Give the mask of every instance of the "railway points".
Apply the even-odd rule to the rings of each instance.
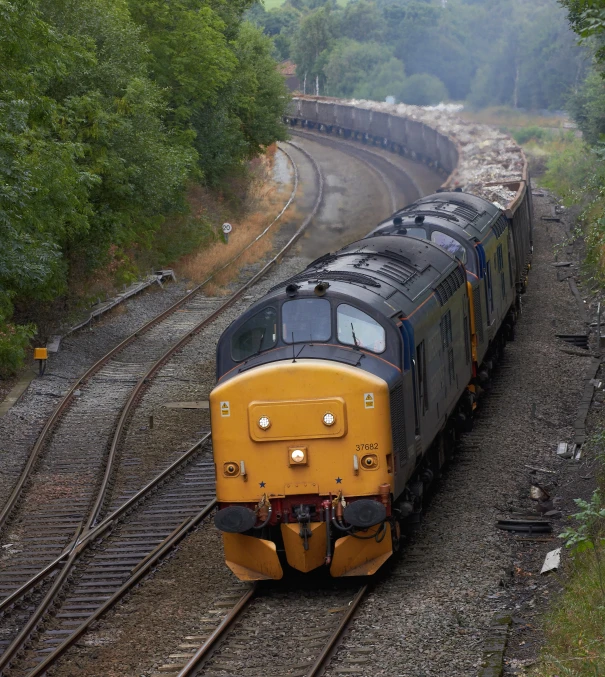
[[[275,255],[226,299],[215,302],[208,313],[207,304],[200,292],[212,276],[122,342],[97,362],[73,384],[44,427],[34,446],[23,471],[0,515],[0,528],[12,532],[21,545],[11,544],[0,571],[0,583],[8,597],[26,583],[34,571],[46,569],[72,543],[67,563],[47,599],[41,599],[42,612],[51,605],[75,559],[73,547],[82,532],[86,535],[96,526],[108,497],[121,438],[138,400],[152,377],[169,358],[218,317],[269,272],[304,232],[321,204],[323,190],[321,171],[314,165],[317,175],[317,195],[314,207]],[[0,659],[0,665],[5,668],[26,643],[41,618],[29,607],[18,617],[13,617],[10,628],[4,635],[5,654]],[[294,200],[298,183],[296,178],[294,189],[285,207],[262,235],[266,234]],[[61,485],[63,496],[53,494],[52,486]],[[100,470],[103,474],[98,492],[95,479]],[[240,252],[227,265],[236,261]]]

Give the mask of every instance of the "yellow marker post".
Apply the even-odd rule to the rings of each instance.
[[[39,365],[39,372],[40,376],[44,375],[46,367],[48,357],[48,353],[47,348],[34,348],[34,359],[38,361]]]

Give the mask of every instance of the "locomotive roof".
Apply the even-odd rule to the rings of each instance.
[[[461,192],[443,192],[427,196],[400,210],[370,233],[370,236],[395,233],[399,229],[407,227],[440,226],[446,229],[457,232],[459,236],[477,241],[483,240],[489,228],[501,214],[501,209],[492,203],[480,197]],[[395,226],[392,219],[396,216],[401,217],[402,224]]]
[[[273,297],[285,297],[287,285],[297,285],[293,293],[303,295],[307,292],[311,293],[319,282],[329,282],[328,297],[333,294],[351,296],[375,308],[381,313],[390,317],[410,314],[417,306],[425,292],[432,292],[446,276],[459,267],[458,261],[442,248],[427,240],[407,236],[391,235],[357,241],[332,254],[324,255],[309,265],[304,271],[274,287],[263,300]]]

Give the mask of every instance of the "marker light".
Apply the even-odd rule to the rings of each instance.
[[[335,415],[330,412],[326,412],[323,417],[323,421],[326,426],[331,426],[335,423],[336,419]]]
[[[270,419],[266,416],[261,416],[258,422],[258,426],[263,430],[267,430],[270,426],[271,424]]]
[[[293,463],[295,463],[299,464],[305,461],[305,454],[303,450],[299,449],[294,449],[291,453],[291,459]]]

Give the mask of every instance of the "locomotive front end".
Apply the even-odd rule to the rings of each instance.
[[[336,299],[300,298],[258,311],[221,339],[223,350],[236,357],[249,356],[223,375],[210,397],[218,511],[214,523],[223,532],[226,563],[241,580],[281,579],[285,563],[304,573],[326,565],[332,576],[373,574],[392,553],[391,522],[393,459],[388,375],[394,368],[376,353],[385,351],[386,332],[375,318]]]
[[[223,533],[227,564],[241,580],[280,579],[283,571],[278,550],[290,566],[304,573],[328,564],[332,576],[373,574],[392,552],[390,529],[390,472],[392,464],[388,389],[386,381],[354,367],[323,360],[301,359],[268,363],[245,372],[216,387],[211,396],[213,441],[219,508],[215,523]]]

